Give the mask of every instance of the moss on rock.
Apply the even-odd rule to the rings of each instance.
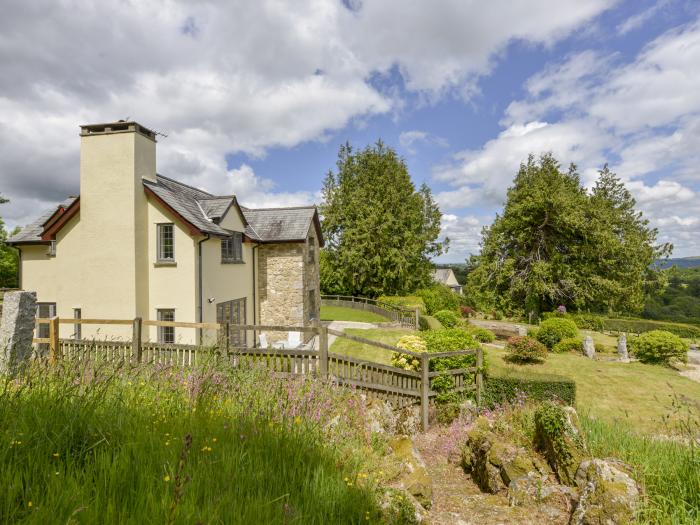
[[[636,511],[639,503],[640,495],[636,482],[620,466],[618,462],[593,459],[582,462],[576,474],[576,483],[580,491],[579,503],[572,516],[571,525],[622,525],[634,522]]]
[[[397,458],[404,466],[403,472],[399,480],[401,487],[415,498],[424,508],[428,509],[432,504],[433,485],[432,480],[421,457],[414,444],[411,438],[407,436],[399,436],[390,440],[389,444]]]
[[[582,436],[578,419],[575,409],[568,407],[563,407],[554,403],[548,402],[541,405],[535,412],[535,435],[537,447],[543,454],[561,482],[570,486],[574,486],[577,469],[585,455],[585,444]]]

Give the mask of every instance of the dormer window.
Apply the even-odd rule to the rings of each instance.
[[[238,232],[234,232],[231,236],[221,240],[221,263],[243,263],[242,237],[242,233]]]
[[[157,258],[158,262],[174,262],[174,225],[171,223],[163,223],[157,225]]]
[[[57,256],[56,255],[57,241],[55,240],[50,240],[47,252],[48,256],[53,257]]]

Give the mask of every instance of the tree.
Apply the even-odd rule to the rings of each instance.
[[[10,288],[19,286],[18,277],[18,265],[19,263],[17,250],[7,245],[6,242],[8,236],[4,226],[4,222],[0,216],[0,288]],[[10,201],[0,195],[0,205]],[[17,229],[12,233],[15,233],[19,230]]]
[[[432,266],[429,258],[446,252],[448,240],[439,241],[441,213],[425,183],[416,191],[403,160],[381,141],[356,153],[348,143],[339,149],[336,173],[329,171],[324,182],[321,211],[323,232],[326,242],[322,259],[321,278],[323,291],[373,297],[382,294],[404,294],[430,282]]]
[[[468,290],[482,306],[495,307],[506,311],[523,313],[548,311],[562,304],[573,310],[635,312],[643,307],[645,293],[659,286],[661,274],[651,266],[657,258],[670,253],[671,245],[655,245],[657,233],[635,208],[636,204],[622,182],[606,167],[600,171],[596,186],[590,195],[586,191],[573,164],[565,173],[551,154],[544,154],[536,161],[532,155],[521,166],[512,186],[508,191],[504,209],[491,226],[484,229],[480,255],[469,262],[475,268],[469,275]]]

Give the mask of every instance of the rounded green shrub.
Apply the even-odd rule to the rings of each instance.
[[[444,327],[448,328],[452,328],[456,326],[458,322],[458,318],[457,314],[453,311],[447,310],[441,310],[433,314],[433,315]]]
[[[479,348],[479,343],[474,337],[464,330],[459,328],[445,328],[447,329],[423,332],[422,336],[425,341],[428,353],[437,353],[461,350],[475,350]],[[460,356],[435,358],[430,360],[430,371],[438,371],[452,369],[467,368],[473,366],[477,360],[474,354]]]
[[[505,348],[508,353],[507,360],[514,363],[539,363],[545,360],[548,354],[547,349],[544,345],[535,339],[527,336],[515,336],[508,339]]]
[[[556,353],[560,353],[575,352],[579,354],[583,352],[583,342],[580,338],[576,337],[570,338],[565,338],[560,341],[553,347],[552,351]]]
[[[447,286],[443,284],[434,284],[434,285],[417,291],[416,295],[422,299],[428,314],[432,315],[442,310],[457,310],[460,303],[460,296]]]
[[[551,318],[542,322],[539,327],[537,333],[537,340],[546,346],[550,350],[563,339],[568,338],[575,338],[578,334],[578,329],[575,323],[569,319],[561,318]]]
[[[631,349],[634,356],[644,363],[659,364],[668,364],[673,360],[677,360],[683,362],[687,362],[688,344],[679,337],[669,332],[660,330],[653,330],[655,331],[646,332],[633,339],[630,344]]]
[[[417,353],[422,353],[427,351],[426,343],[422,337],[417,335],[407,335],[400,338],[396,345],[397,348]],[[411,355],[398,352],[392,352],[391,359],[392,365],[403,369],[416,371],[420,370],[420,359]]]
[[[467,325],[465,328],[476,340],[482,343],[489,343],[493,342],[496,338],[495,334],[492,331],[485,328],[473,325]]]
[[[420,315],[419,320],[419,331],[434,330],[438,330],[443,328],[443,325],[435,318],[431,316],[425,315]]]

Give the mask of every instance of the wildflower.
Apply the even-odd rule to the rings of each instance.
[[[301,424],[301,417],[297,416],[294,420],[295,424]]]
[[[54,454],[53,452],[53,457],[57,458],[61,455],[57,452],[55,452]]]
[[[163,479],[164,479],[165,482],[169,482],[170,481],[170,477],[169,475],[165,475]]]
[[[217,442],[217,438],[215,437],[211,440],[215,443]]]
[[[165,444],[165,446],[169,446],[170,442],[171,441],[166,441]]]
[[[203,451],[201,452],[211,452],[212,450],[212,448],[208,446],[204,446],[201,450]]]
[[[29,501],[27,505],[28,507],[32,507],[33,505],[32,501]]]

